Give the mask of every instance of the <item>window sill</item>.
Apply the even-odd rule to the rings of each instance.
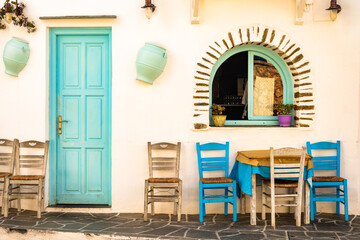
[[[285,129],[292,128],[299,128],[295,126],[295,125],[287,127],[281,127],[278,125],[226,125],[222,127],[217,127],[213,125],[210,125],[209,128],[229,128],[233,129],[236,128],[234,129],[241,128],[287,128]]]

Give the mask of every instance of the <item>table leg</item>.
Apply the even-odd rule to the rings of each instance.
[[[250,204],[250,224],[252,225],[256,225],[256,174],[252,174],[252,194]]]
[[[241,203],[240,206],[240,213],[242,214],[246,214],[246,202],[245,197],[246,197],[245,193],[243,193],[240,189],[240,195],[241,193],[240,198]]]
[[[304,212],[304,224],[310,224],[310,189],[309,184],[306,180],[305,182],[305,195]]]

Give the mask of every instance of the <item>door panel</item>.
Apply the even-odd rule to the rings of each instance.
[[[57,115],[62,115],[63,121],[63,133],[57,136],[56,159],[56,204],[110,204],[110,126],[110,93],[109,89],[110,63],[109,58],[110,50],[109,35],[58,35],[56,41],[56,59]]]

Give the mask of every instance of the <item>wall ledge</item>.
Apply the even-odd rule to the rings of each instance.
[[[39,19],[42,20],[55,20],[72,19],[115,19],[118,17],[115,15],[73,15],[71,16],[40,16]]]

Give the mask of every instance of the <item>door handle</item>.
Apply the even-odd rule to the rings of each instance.
[[[58,134],[61,135],[62,133],[62,125],[63,121],[64,123],[68,123],[68,121],[66,120],[62,120],[62,116],[60,114],[58,117]]]

